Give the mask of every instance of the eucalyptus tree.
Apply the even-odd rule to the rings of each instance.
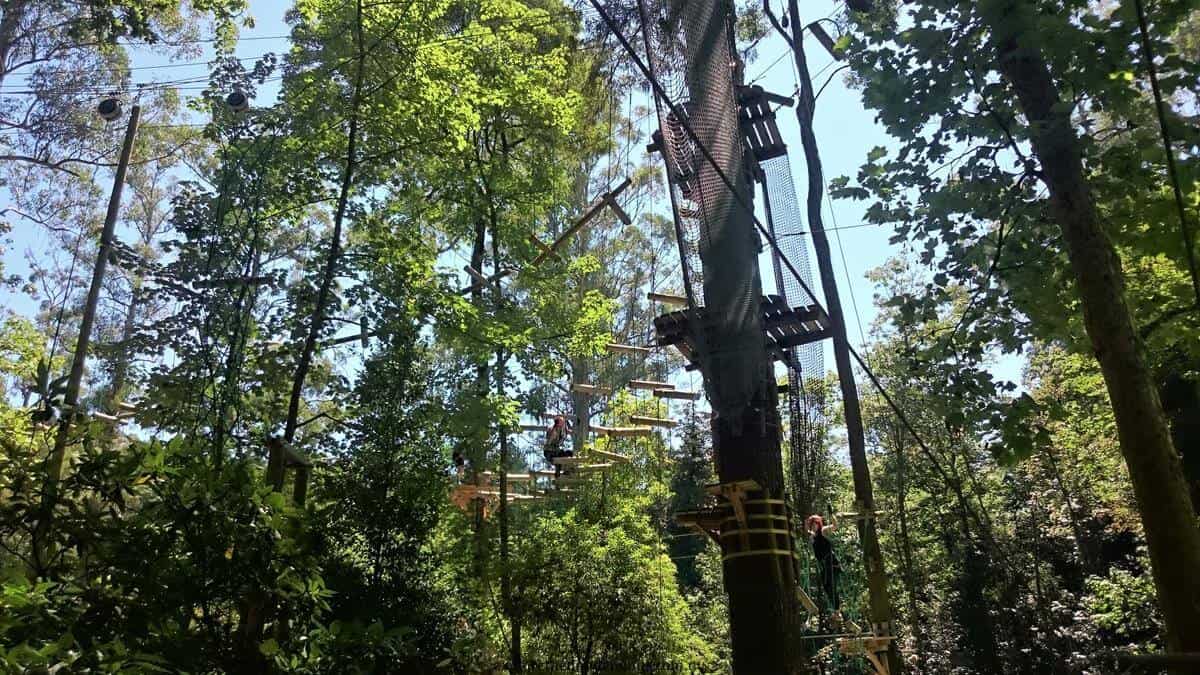
[[[1189,570],[1200,564],[1200,538],[1138,325],[1144,328],[1190,314],[1173,308],[1195,305],[1188,283],[1161,284],[1166,278],[1185,279],[1190,252],[1179,245],[1178,222],[1167,218],[1170,190],[1159,189],[1166,177],[1163,153],[1148,151],[1156,145],[1153,125],[1134,132],[1127,143],[1107,143],[1153,111],[1143,78],[1148,60],[1139,39],[1134,4],[1113,6],[1074,2],[1045,4],[999,1],[978,3],[923,3],[907,6],[900,21],[889,4],[862,19],[848,52],[866,102],[902,144],[894,159],[875,151],[859,175],[861,185],[841,194],[877,200],[867,213],[871,222],[895,224],[898,238],[922,247],[922,261],[937,268],[924,294],[897,298],[902,311],[929,317],[932,303],[944,302],[952,281],[972,287],[966,318],[944,336],[967,366],[947,373],[946,394],[956,396],[993,383],[977,366],[990,348],[1017,351],[1033,335],[1091,348],[1100,364],[1116,417],[1116,427],[1143,519],[1171,650],[1196,648],[1200,584]],[[1168,100],[1195,75],[1196,63],[1172,56],[1174,27],[1194,8],[1190,2],[1160,4],[1153,18],[1157,54],[1165,57],[1162,81]],[[994,417],[995,426],[1016,453],[1030,449],[1029,435],[1019,432],[1034,411],[1028,398],[1019,398]],[[1156,247],[1160,282],[1143,288],[1168,302],[1134,304],[1125,273],[1147,262],[1145,246]],[[1167,123],[1177,125],[1178,115],[1168,108]]]

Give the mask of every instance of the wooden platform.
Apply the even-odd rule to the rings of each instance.
[[[629,463],[632,459],[625,455],[620,454],[593,448],[589,452],[599,458],[607,460],[613,463]]]
[[[573,383],[571,386],[571,392],[593,395],[608,395],[613,392],[610,388],[584,383]]]
[[[816,305],[804,307],[789,307],[779,295],[769,295],[764,297],[761,304],[764,345],[773,358],[782,359],[790,348],[819,341],[831,336],[831,323],[825,311]],[[688,311],[679,310],[655,318],[656,343],[660,346],[675,346],[688,362],[687,367],[690,371],[698,368],[696,332],[692,329]],[[695,310],[701,321],[706,321],[705,309]]]

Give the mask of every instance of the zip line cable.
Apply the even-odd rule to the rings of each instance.
[[[790,260],[784,255],[778,243],[754,213],[753,205],[747,203],[692,127],[686,116],[670,98],[604,8],[600,5],[599,0],[588,0],[629,54],[632,60],[648,81],[656,94],[678,119],[682,127],[740,206],[747,212],[761,235],[769,244],[801,286],[811,297],[818,308],[824,310],[816,296]],[[895,403],[861,356],[847,340],[847,348],[901,422],[925,452],[932,454],[931,450],[900,408]]]

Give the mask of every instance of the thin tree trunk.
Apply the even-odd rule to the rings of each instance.
[[[1160,605],[1166,625],[1167,648],[1172,651],[1200,652],[1200,531],[1195,523],[1179,457],[1172,443],[1166,421],[1126,300],[1123,272],[1116,252],[1102,225],[1083,169],[1081,145],[1069,116],[1070,105],[1061,97],[1044,56],[1029,42],[1035,17],[1031,6],[1011,0],[995,0],[979,4],[982,15],[991,28],[1000,70],[1013,87],[1020,107],[1029,122],[1030,142],[1041,164],[1043,179],[1049,191],[1051,212],[1060,227],[1082,302],[1085,327],[1102,370],[1115,416],[1120,441],[1142,517]]]
[[[918,587],[914,555],[908,521],[907,495],[908,491],[907,460],[903,429],[897,425],[892,425],[895,439],[898,525],[900,533],[903,573],[907,590],[907,600],[909,615],[909,624],[913,633],[917,672],[922,674],[926,673],[926,657],[928,646],[924,628],[925,622],[917,598]]]
[[[849,349],[849,344],[828,242],[823,225],[821,206],[824,188],[822,165],[813,127],[815,97],[802,41],[803,29],[796,0],[788,0],[788,11],[792,28],[792,48],[800,79],[800,99],[796,109],[808,174],[808,215],[818,267],[833,331],[833,347],[842,395],[855,496],[862,510],[869,513],[875,510],[873,490],[866,452],[862,417]],[[867,581],[872,629],[893,636],[891,599],[887,585],[887,575],[874,518],[857,521]],[[903,666],[893,640],[887,652],[888,667],[891,673],[900,673]]]

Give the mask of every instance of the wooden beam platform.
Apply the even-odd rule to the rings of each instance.
[[[612,393],[610,388],[584,383],[573,383],[571,386],[571,392],[593,395],[608,395]]]
[[[656,292],[651,292],[647,294],[649,300],[663,304],[682,307],[687,307],[687,299],[685,296],[673,294]]]
[[[669,419],[636,415],[631,415],[629,420],[633,423],[658,427],[672,428],[678,425],[677,421]]]
[[[652,352],[652,348],[614,343],[608,343],[605,348],[611,353],[628,354],[643,356],[649,356]]]
[[[831,336],[831,321],[822,308],[816,305],[796,307],[789,307],[779,295],[768,295],[763,298],[760,306],[762,313],[761,319],[764,336],[764,347],[774,359],[783,359],[790,348],[819,341]],[[699,342],[691,325],[691,312],[680,310],[659,316],[654,320],[657,346],[675,346],[688,362],[686,367],[692,371],[699,367],[697,352]],[[706,320],[705,311],[702,307],[696,313],[701,324]]]
[[[521,424],[520,429],[524,431],[547,431],[547,425],[536,424]]]
[[[655,390],[652,395],[657,398],[661,398],[681,400],[699,400],[701,397],[701,393],[697,391],[673,390]]]
[[[628,385],[630,389],[651,390],[664,390],[675,389],[674,385],[666,382],[634,379],[629,381]]]

